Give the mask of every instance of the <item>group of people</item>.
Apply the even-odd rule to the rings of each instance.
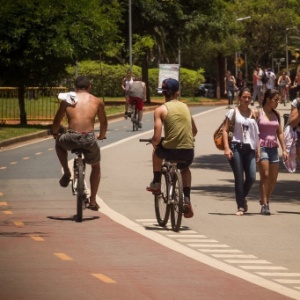
[[[229,110],[226,114],[226,121],[223,129],[224,153],[232,169],[235,181],[235,192],[237,208],[236,215],[241,216],[248,211],[248,207],[246,198],[256,179],[256,167],[258,167],[260,178],[261,214],[270,215],[269,201],[276,184],[279,168],[279,154],[278,149],[280,145],[284,162],[289,159],[283,135],[280,114],[276,109],[280,100],[279,90],[273,89],[267,89],[259,109],[254,110],[249,107],[253,98],[250,89],[244,86],[239,89],[238,96],[238,106]],[[107,131],[107,119],[102,100],[90,94],[91,84],[85,76],[79,76],[75,81],[75,91],[69,101],[62,101],[53,122],[53,135],[56,140],[56,152],[63,169],[63,175],[59,182],[62,187],[68,187],[71,175],[68,165],[68,151],[78,148],[84,149],[85,160],[87,164],[91,164],[92,170],[90,178],[91,195],[87,202],[87,207],[93,210],[99,210],[96,197],[100,181],[100,149],[97,143],[97,139],[104,139]],[[164,159],[183,161],[177,164],[182,174],[184,199],[184,217],[189,218],[194,215],[190,198],[192,177],[191,175],[190,166],[194,158],[194,138],[198,132],[190,111],[187,105],[178,100],[179,92],[179,82],[171,77],[163,81],[160,89],[165,98],[166,102],[154,110],[154,133],[152,138],[153,152],[152,156],[153,168],[153,179],[145,190],[159,195],[161,187],[161,167]],[[297,130],[298,139],[297,144],[297,157],[300,161],[300,98],[296,98],[292,103],[289,123]],[[66,133],[59,134],[60,123],[66,114],[68,121],[68,129]],[[96,115],[100,123],[100,132],[96,139],[94,133],[94,128]],[[231,122],[234,122],[234,132],[231,140],[228,139],[228,130]]]
[[[226,118],[225,125],[223,129],[223,139],[225,147],[224,154],[228,160],[233,172],[235,183],[235,193],[237,208],[236,215],[241,216],[248,211],[248,207],[246,198],[256,179],[256,170],[257,166],[260,176],[260,195],[261,215],[271,215],[269,204],[271,196],[276,184],[279,170],[279,154],[278,149],[280,144],[282,151],[282,157],[285,162],[289,159],[284,139],[280,115],[276,109],[280,100],[280,95],[279,91],[273,88],[265,91],[260,107],[254,110],[249,107],[253,98],[249,88],[245,87],[238,92],[238,107],[229,110],[226,114]],[[289,123],[298,130],[297,155],[299,161],[300,159],[300,98],[293,100]],[[232,139],[229,142],[228,135],[229,127],[231,122],[234,122],[234,130]]]
[[[280,97],[280,103],[286,104],[290,98],[296,98],[297,93],[300,91],[300,69],[298,69],[293,83],[286,71],[282,71],[278,78],[272,70],[271,68],[263,70],[260,65],[257,65],[253,73],[253,92],[251,105],[254,105],[254,102],[257,100],[260,106],[261,106],[264,96],[265,91],[269,89],[278,89]]]
[[[62,187],[67,187],[70,181],[71,173],[68,164],[68,151],[78,148],[83,149],[86,163],[91,165],[92,169],[90,177],[91,194],[86,203],[87,208],[94,210],[98,210],[99,206],[96,201],[96,196],[100,181],[100,149],[97,143],[97,139],[105,139],[107,128],[107,119],[102,100],[90,94],[91,86],[90,82],[85,76],[79,76],[75,81],[75,92],[67,93],[63,99],[57,112],[53,122],[52,131],[53,136],[56,141],[56,152],[63,169],[63,174],[59,182]],[[194,215],[191,203],[190,195],[191,187],[191,177],[190,166],[194,157],[194,137],[197,133],[197,128],[187,105],[178,100],[179,92],[179,82],[171,78],[167,78],[162,83],[161,91],[165,98],[166,103],[158,107],[154,112],[154,133],[152,138],[153,152],[152,158],[153,164],[153,179],[146,190],[159,195],[161,187],[161,168],[163,159],[178,160],[182,161],[178,165],[182,176],[184,199],[184,216],[189,219]],[[132,101],[136,100],[142,103],[146,96],[144,84],[135,85],[134,83],[143,83],[139,80],[130,80],[131,72],[128,72],[123,86],[127,96],[129,96],[126,111],[128,115]],[[66,133],[59,133],[60,126],[61,122],[66,114],[68,122],[68,129]],[[96,139],[94,133],[95,117],[98,116],[100,124],[100,132]],[[164,138],[162,138],[162,131],[164,127]],[[128,80],[128,86],[126,86]]]
[[[132,74],[131,70],[129,69],[125,77],[122,81],[122,83],[121,87],[123,90],[125,94],[125,109],[124,118],[126,119],[131,117],[132,110],[132,106],[135,100],[138,113],[138,128],[142,128],[143,106],[143,105],[146,100],[146,86],[145,82],[143,82],[139,76],[133,77]]]

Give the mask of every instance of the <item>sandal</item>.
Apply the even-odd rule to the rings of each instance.
[[[243,216],[244,214],[244,212],[239,210],[240,211],[236,212],[236,216]]]
[[[64,174],[60,180],[59,182],[62,188],[63,187],[67,187],[70,181],[71,175],[72,174]]]
[[[91,204],[89,203],[87,207],[87,209],[90,209],[94,211],[98,211],[100,208],[101,207],[97,204]]]

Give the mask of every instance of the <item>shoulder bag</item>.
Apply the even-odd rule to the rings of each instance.
[[[226,121],[226,117],[225,119],[217,129],[214,133],[213,137],[214,139],[215,146],[220,150],[224,150],[225,149],[224,147],[223,136],[222,134],[224,125]],[[228,140],[229,144],[230,143],[233,137],[235,123],[235,119],[236,111],[234,108],[234,112],[232,118],[229,123]]]

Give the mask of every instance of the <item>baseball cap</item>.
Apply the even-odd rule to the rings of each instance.
[[[170,78],[163,80],[161,88],[157,88],[157,91],[165,92],[169,92],[174,93],[178,91],[179,91],[179,83],[176,79]]]

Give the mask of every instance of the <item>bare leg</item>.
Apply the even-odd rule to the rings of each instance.
[[[143,117],[143,111],[142,110],[138,112],[138,122],[141,122]]]
[[[70,170],[68,166],[68,152],[62,148],[60,146],[56,145],[56,152],[59,160],[63,169],[65,175],[66,174],[70,174]]]
[[[182,170],[181,171],[182,180],[183,184],[183,188],[186,187],[191,187],[191,172],[189,168],[187,168]]]
[[[268,186],[267,195],[268,203],[269,201],[270,196],[271,196],[276,184],[279,170],[279,163],[274,163],[269,165],[269,182]]]
[[[153,166],[153,171],[156,172],[160,172],[161,170],[162,162],[163,160],[158,157],[155,153],[155,150],[153,150],[152,158]]]
[[[260,187],[261,203],[267,205],[268,199],[269,181],[268,179],[269,175],[269,162],[266,160],[259,162],[260,183]]]
[[[100,166],[100,162],[92,165],[91,164],[92,171],[91,169],[90,179],[91,193],[90,200],[90,204],[93,205],[97,205],[96,198],[100,182],[101,173]]]

